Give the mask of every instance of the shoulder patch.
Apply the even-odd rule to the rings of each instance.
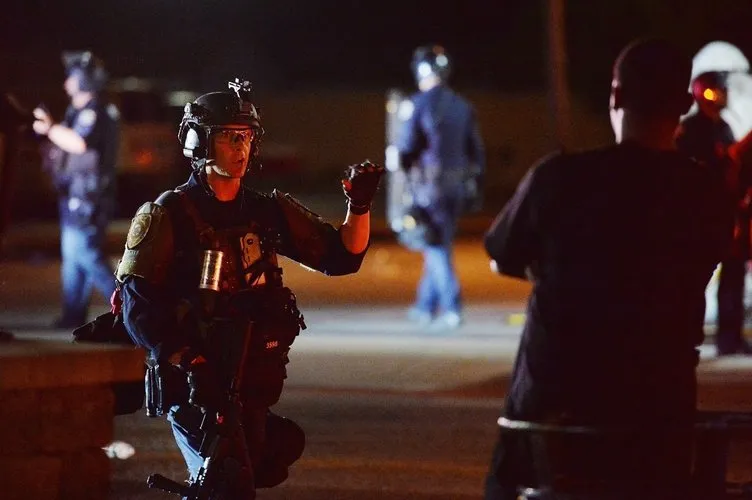
[[[134,249],[143,242],[147,235],[152,223],[152,215],[148,213],[142,213],[136,215],[132,220],[126,240],[126,245],[127,249]]]
[[[97,116],[96,112],[92,109],[83,109],[79,114],[77,118],[77,123],[81,125],[86,127],[91,126],[96,122]]]

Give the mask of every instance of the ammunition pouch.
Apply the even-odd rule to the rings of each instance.
[[[146,417],[158,417],[164,415],[172,406],[185,403],[189,397],[189,390],[186,375],[181,369],[168,363],[159,363],[152,358],[147,358],[145,379],[143,391],[145,397]]]
[[[248,317],[253,323],[253,330],[249,346],[251,355],[279,353],[286,353],[301,330],[306,328],[304,319],[297,306],[295,294],[287,287],[270,287],[258,290],[250,289],[237,293],[232,300],[232,307],[242,315]]]
[[[277,403],[282,393],[284,382],[287,376],[286,367],[288,361],[287,352],[282,353],[278,352],[251,355],[247,359],[240,391],[241,399],[251,402],[255,406],[263,406],[270,407]]]
[[[202,347],[198,350],[207,362],[192,364],[187,370],[189,393],[187,399],[191,405],[205,408],[221,406],[234,384],[242,400],[252,401],[256,405],[271,406],[279,400],[286,375],[286,365],[289,361],[287,354],[296,337],[305,326],[303,316],[297,308],[295,294],[287,287],[261,287],[242,291],[232,295],[221,307],[227,316],[215,317],[208,321],[201,337]],[[238,371],[242,362],[242,369]]]
[[[125,328],[121,316],[109,312],[99,316],[92,321],[81,326],[73,331],[74,343],[85,342],[113,344],[135,347]],[[114,397],[114,415],[132,414],[142,408],[144,404],[144,390],[140,381],[132,382],[118,382],[111,384]]]
[[[224,392],[217,374],[209,363],[194,364],[188,374],[188,380],[189,394],[188,401],[192,405],[204,408],[219,408],[223,401]]]

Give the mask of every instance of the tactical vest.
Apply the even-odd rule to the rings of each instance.
[[[201,216],[193,203],[183,191],[177,191],[186,214],[193,223],[202,257],[202,265],[200,282],[202,306],[206,311],[215,316],[242,318],[254,323],[250,346],[250,355],[286,354],[294,340],[305,324],[297,307],[295,295],[282,282],[282,270],[278,265],[277,250],[280,237],[278,232],[255,223],[222,229],[217,229],[208,224]]]

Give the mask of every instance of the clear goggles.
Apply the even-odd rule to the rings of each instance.
[[[254,129],[250,128],[242,129],[213,127],[211,130],[211,135],[218,144],[230,144],[232,145],[250,142],[256,137],[256,133]]]

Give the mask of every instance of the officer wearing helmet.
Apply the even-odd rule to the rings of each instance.
[[[424,270],[418,286],[416,300],[408,312],[408,318],[422,325],[432,324],[440,328],[456,328],[462,323],[462,308],[460,286],[453,264],[452,243],[456,232],[458,219],[468,200],[468,188],[474,189],[470,202],[475,204],[480,198],[480,188],[485,167],[485,151],[474,110],[470,104],[446,85],[451,69],[451,59],[442,46],[420,46],[414,52],[411,67],[420,91],[411,97],[411,112],[401,116],[405,122],[397,142],[401,168],[407,171],[414,204],[425,209],[430,224],[437,232],[435,240],[423,244]]]
[[[752,354],[752,348],[743,337],[744,311],[744,287],[748,261],[750,257],[750,236],[749,232],[750,214],[747,192],[750,186],[748,169],[741,169],[729,153],[736,141],[730,127],[720,114],[727,105],[727,72],[705,72],[696,76],[691,83],[691,92],[699,110],[682,121],[677,132],[677,147],[683,152],[710,165],[730,181],[738,207],[733,250],[721,264],[717,295],[717,327],[715,342],[718,355]]]
[[[279,255],[283,255],[311,269],[333,276],[356,273],[369,245],[371,203],[384,168],[368,162],[350,166],[342,183],[348,211],[339,229],[321,219],[289,195],[280,192],[262,193],[245,186],[244,179],[260,169],[259,156],[264,130],[258,110],[252,102],[250,82],[235,79],[227,90],[205,94],[186,105],[177,138],[193,169],[186,183],[141,206],[133,219],[116,275],[119,292],[114,306],[121,314],[126,330],[135,343],[147,349],[147,414],[155,417],[166,413],[194,484],[205,477],[204,460],[211,452],[201,445],[205,437],[212,438],[203,418],[230,389],[223,374],[228,364],[218,352],[230,352],[247,357],[240,379],[231,383],[242,404],[242,421],[250,467],[241,467],[228,498],[255,498],[255,488],[274,486],[287,478],[287,468],[301,455],[305,440],[302,430],[290,420],[272,414],[268,409],[278,401],[286,376],[287,352],[304,324],[292,291],[283,284]],[[227,343],[249,331],[247,342],[235,347]],[[188,392],[166,388],[172,380],[173,387],[188,384]]]
[[[61,238],[63,303],[62,314],[53,326],[61,328],[73,328],[86,322],[89,299],[93,287],[109,299],[115,287],[112,270],[104,253],[106,229],[114,211],[115,181],[115,167],[119,137],[119,114],[117,108],[106,100],[102,92],[107,81],[107,74],[101,61],[89,51],[63,52],[62,59],[66,72],[64,88],[71,100],[62,121],[55,123],[46,108],[38,107],[33,110],[34,119],[33,128],[36,133],[47,138],[42,151],[43,163],[58,191]]]

